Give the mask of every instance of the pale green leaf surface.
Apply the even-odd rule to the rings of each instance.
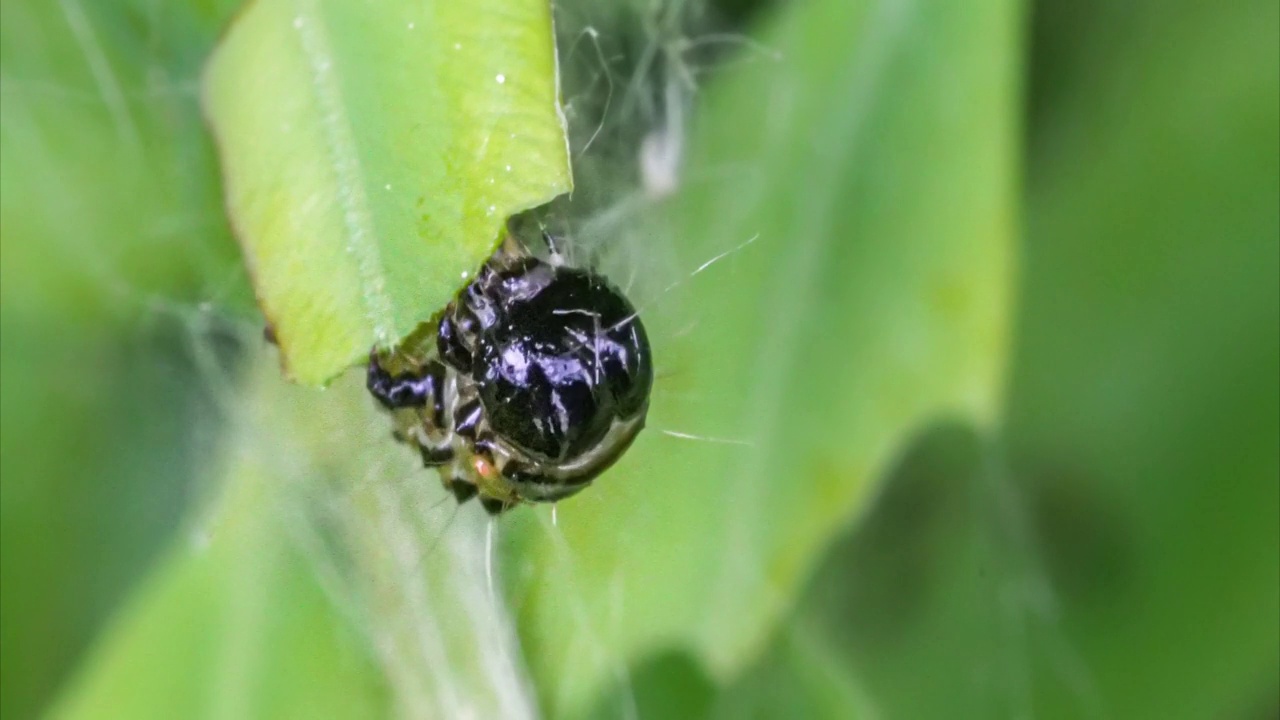
[[[348,373],[324,393],[286,383],[269,357],[261,354],[237,424],[237,439],[230,448],[225,493],[214,509],[106,633],[63,699],[58,717],[310,718],[423,717],[533,717],[533,702],[509,622],[491,592],[485,553],[486,518],[479,510],[459,515],[453,500],[413,454],[388,439],[386,417],[371,402],[357,373]]]
[[[194,375],[186,338],[209,316],[196,310],[199,302],[242,316],[254,311],[253,297],[222,209],[214,153],[191,89],[222,25],[228,2],[129,2],[6,0],[0,8],[0,356],[0,587],[0,718],[36,717],[56,691],[101,625],[159,554],[183,514],[183,503],[217,427],[208,415],[206,388]]]
[[[383,681],[361,646],[361,639],[346,625],[322,590],[305,558],[290,545],[270,487],[276,476],[252,448],[239,447],[228,494],[204,541],[182,543],[111,626],[83,667],[80,678],[64,693],[54,718],[120,718],[368,717],[384,714],[388,696]]]
[[[558,97],[550,9],[545,0],[467,2],[387,2],[372,6],[332,0],[257,0],[235,21],[208,64],[202,97],[222,158],[229,213],[243,247],[261,305],[278,338],[288,373],[301,383],[324,383],[376,345],[391,346],[438,310],[491,252],[508,215],[546,202],[572,187]]]
[[[209,51],[226,10],[211,2],[199,10],[181,5],[142,18],[116,3],[64,2],[5,2],[0,19],[0,202],[0,305],[13,314],[82,320],[120,319],[173,302],[214,301],[223,309],[246,314],[253,306],[219,200],[213,153],[197,107],[187,88],[196,81],[199,64]]]
[[[662,222],[644,224],[632,239],[653,257],[668,252],[685,283],[651,307],[640,298],[658,370],[648,428],[624,460],[588,492],[560,505],[557,529],[529,514],[514,521],[523,540],[511,562],[524,581],[511,589],[521,611],[523,638],[550,709],[572,713],[629,661],[672,645],[690,647],[720,681],[753,659],[832,534],[859,512],[876,478],[911,431],[933,416],[960,416],[985,427],[996,420],[1007,341],[1016,206],[1018,6],[1004,1],[949,5],[906,2],[848,3],[841,0],[796,6],[761,41],[782,59],[752,64],[707,94],[681,196]],[[757,235],[759,239],[689,278],[692,270]],[[710,436],[730,443],[673,438],[663,430]]]

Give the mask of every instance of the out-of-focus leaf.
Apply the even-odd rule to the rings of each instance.
[[[521,534],[511,593],[521,611],[523,638],[551,709],[572,714],[628,661],[666,646],[689,647],[720,681],[754,659],[832,534],[858,512],[884,465],[916,426],[937,415],[957,415],[987,426],[997,415],[1008,328],[1016,192],[1019,11],[1012,1],[948,4],[832,1],[794,5],[761,40],[782,57],[744,68],[708,93],[681,196],[664,223],[644,224],[632,239],[652,262],[678,268],[684,284],[655,304],[638,295],[659,368],[648,428],[619,465],[582,496],[561,504],[555,531],[543,515],[526,514],[512,521]],[[757,240],[690,277],[696,268],[758,235]],[[703,442],[671,436],[666,431],[719,438]]]
[[[219,201],[214,156],[195,98],[196,73],[228,11],[225,0],[197,10],[180,3],[151,3],[148,9],[79,0],[53,3],[20,1],[5,3],[0,11],[0,183],[0,301],[9,313],[72,320],[117,318],[170,301],[211,301],[240,314],[252,308],[252,299]]]
[[[194,94],[196,74],[234,0],[193,4],[174,0],[118,2],[6,0],[0,7],[0,352],[0,662],[0,716],[23,718],[40,714],[98,630],[173,535],[216,441],[218,426],[201,360],[229,355],[198,301],[236,315],[253,311],[253,299],[221,207],[213,152]]]
[[[1280,59],[1276,43],[1280,5],[1253,0],[1211,7],[1189,2],[1110,6],[1098,26],[1128,28],[1077,61],[1055,114],[1034,134],[1029,179],[1025,299],[1010,398],[1008,443],[1040,528],[1048,570],[1062,594],[1062,628],[1101,707],[1112,717],[1203,718],[1243,714],[1274,690],[1280,667],[1280,367]],[[1037,678],[1037,716],[1058,708],[1064,718],[1078,694],[1072,677],[1046,668]]]
[[[717,686],[690,654],[683,652],[666,652],[650,657],[631,668],[626,682],[621,684],[615,693],[601,696],[586,716],[602,720],[621,717],[654,718],[678,717],[693,720],[786,720],[797,718],[856,720],[881,717],[858,682],[845,656],[832,648],[828,638],[817,636],[801,622],[783,621],[762,655],[726,686]]]
[[[194,368],[175,323],[165,323],[152,330],[121,332],[116,325],[68,323],[50,327],[45,319],[22,318],[0,308],[5,348],[0,356],[0,562],[4,604],[0,605],[0,638],[5,690],[0,711],[5,717],[33,717],[67,675],[100,626],[147,571],[177,529],[220,427],[212,410],[207,385]]]
[[[722,693],[710,715],[717,720],[787,720],[791,718],[811,718],[815,720],[867,720],[880,717],[870,700],[854,680],[854,675],[843,659],[829,648],[826,640],[799,624],[784,623],[774,643],[760,660]]]
[[[219,147],[232,223],[236,227],[263,311],[273,327],[293,379],[312,384],[327,381],[377,345],[392,345],[438,310],[492,251],[507,216],[546,202],[571,188],[566,142],[556,94],[556,67],[548,1],[388,2],[375,8],[337,0],[254,0],[238,18],[214,54],[203,83],[204,104]]]
[[[1169,718],[1274,716],[1280,645],[1280,376],[1280,96],[1280,63],[1275,44],[1280,7],[1253,1],[1222,6],[1153,2],[1118,6],[1094,4],[1076,56],[1054,58],[1056,73],[1031,135],[1024,297],[1003,443],[969,438],[968,460],[926,442],[903,467],[859,536],[833,552],[812,606],[823,633],[854,649],[855,663],[885,714],[904,717]],[[1080,4],[1066,2],[1058,12],[1075,18]]]
[[[979,718],[1025,716],[1032,653],[1061,649],[1060,638],[1044,631],[1043,617],[1027,605],[1043,587],[1043,580],[1026,561],[1033,550],[1029,538],[1010,527],[1010,518],[1000,512],[1009,499],[997,496],[985,474],[982,442],[968,429],[945,423],[920,434],[902,456],[866,519],[830,549],[796,614],[831,650],[837,664],[853,669],[883,717],[932,717]]]
[[[287,384],[272,363],[261,357],[231,449],[227,492],[209,518],[192,529],[193,541],[179,548],[134,604],[104,638],[59,708],[61,717],[450,717],[532,718],[533,707],[510,625],[490,589],[485,552],[486,517],[478,510],[458,516],[453,498],[421,468],[419,459],[387,437],[385,417],[374,408],[357,373],[350,373],[324,393]]]
[[[81,681],[71,686],[52,716],[66,718],[171,717],[198,718],[290,717],[375,717],[386,713],[387,694],[384,683],[354,634],[323,592],[305,558],[289,547],[283,527],[271,517],[273,505],[265,496],[272,478],[253,459],[234,469],[236,486],[207,546],[183,545],[148,583],[102,639],[100,647],[88,658]]]

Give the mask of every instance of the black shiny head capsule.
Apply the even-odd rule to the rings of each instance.
[[[461,501],[477,495],[489,512],[500,513],[523,502],[556,502],[581,490],[622,456],[644,426],[653,376],[648,338],[635,309],[619,290],[598,274],[561,265],[551,242],[552,262],[536,258],[514,243],[505,243],[438,316],[433,346],[420,356],[403,354],[396,362],[407,367],[392,374],[378,353],[371,353],[367,385],[376,400],[398,417],[400,439],[418,445],[425,465],[438,468],[446,487]]]
[[[537,460],[558,464],[570,462],[597,448],[606,439],[615,423],[632,419],[645,411],[653,379],[648,338],[630,303],[601,276],[578,269],[535,263],[501,273],[489,287],[499,309],[494,322],[480,331],[471,369],[492,431]]]

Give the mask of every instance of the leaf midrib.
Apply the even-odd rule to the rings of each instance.
[[[294,22],[300,41],[300,48],[309,68],[321,126],[332,163],[336,185],[336,196],[342,215],[346,251],[355,258],[365,312],[373,331],[375,343],[379,345],[393,344],[398,338],[395,329],[393,303],[386,289],[384,263],[379,249],[365,191],[366,181],[337,74],[324,20],[315,0],[297,0],[299,7],[298,20]]]

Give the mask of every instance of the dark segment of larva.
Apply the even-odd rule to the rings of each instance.
[[[553,502],[578,492],[621,457],[643,427],[653,379],[650,349],[645,329],[629,301],[601,275],[562,265],[554,254],[549,262],[535,257],[509,240],[441,313],[435,328],[435,341],[424,357],[371,353],[367,381],[369,392],[398,419],[398,437],[418,447],[425,465],[439,468],[445,487],[462,503],[477,495],[484,508],[495,515],[523,502]],[[392,374],[383,367],[391,359],[408,368]]]

